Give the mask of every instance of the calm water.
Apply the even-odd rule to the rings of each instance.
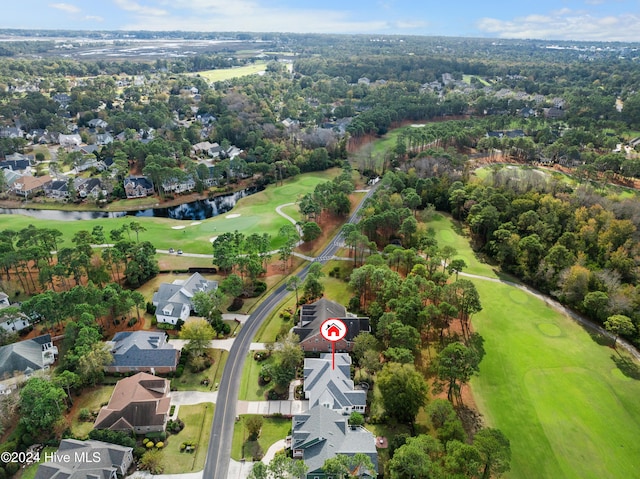
[[[253,194],[259,191],[257,187],[253,187],[233,193],[216,197],[212,199],[197,200],[192,202],[165,208],[152,208],[148,209],[122,212],[80,211],[45,210],[23,208],[17,209],[0,209],[0,214],[16,214],[25,215],[40,219],[68,221],[129,216],[140,216],[169,218],[179,220],[202,220],[226,213],[232,209],[240,198]]]

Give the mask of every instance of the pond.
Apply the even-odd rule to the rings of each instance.
[[[202,220],[226,213],[232,209],[240,198],[254,194],[262,189],[256,187],[252,187],[233,193],[219,196],[209,199],[198,200],[176,206],[117,212],[47,210],[23,208],[9,209],[0,209],[0,214],[16,214],[29,216],[40,219],[63,221],[69,221],[130,216],[139,216],[169,218],[179,220]]]

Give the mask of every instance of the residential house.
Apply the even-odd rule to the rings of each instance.
[[[15,310],[7,310],[11,305],[9,300],[9,296],[5,292],[0,292],[0,327],[9,332],[18,332],[30,326],[29,318],[24,314],[20,312],[15,312]]]
[[[70,96],[68,94],[64,93],[60,93],[53,95],[52,99],[56,102],[59,103],[62,108],[66,108],[71,102],[72,100]]]
[[[0,161],[0,168],[22,173],[23,174],[30,174],[31,172],[32,161],[28,159],[9,159],[7,156],[6,160]]]
[[[58,199],[68,199],[70,196],[67,180],[55,180],[50,183],[44,187],[45,196],[49,198]]]
[[[11,190],[15,182],[16,181],[23,176],[23,175],[17,172],[13,171],[9,169],[2,169],[2,173],[3,173],[5,177],[5,181],[8,189]]]
[[[117,382],[108,404],[101,409],[94,424],[94,429],[108,429],[116,431],[133,431],[137,434],[144,434],[148,432],[155,432],[165,430],[170,408],[170,382],[166,380],[141,371],[133,376],[121,380]]]
[[[565,114],[565,112],[563,109],[555,107],[550,107],[552,108],[547,108],[543,109],[544,114],[545,118],[554,119],[559,119],[564,118]]]
[[[192,152],[196,155],[198,155],[204,153],[209,154],[209,151],[214,147],[219,147],[218,143],[212,143],[208,141],[204,141],[194,144],[192,147]]]
[[[71,148],[80,146],[82,142],[82,138],[79,134],[75,133],[76,134],[60,134],[58,137],[58,141],[61,146],[65,148]]]
[[[370,85],[370,79],[366,77],[362,77],[358,79],[357,84],[368,85],[366,86]]]
[[[109,344],[114,359],[112,363],[104,368],[106,372],[112,373],[117,372],[146,372],[162,374],[175,371],[180,357],[180,351],[167,342],[167,335],[163,332],[134,331],[132,332],[118,332]]]
[[[8,138],[12,139],[19,138],[23,138],[24,136],[24,131],[19,128],[15,127],[0,127],[0,138]]]
[[[42,463],[38,468],[34,479],[116,479],[120,477],[124,477],[133,461],[133,448],[95,440],[82,441],[74,439],[63,439],[60,444],[56,453],[51,456],[53,460]]]
[[[51,335],[47,334],[38,337],[10,344],[0,347],[0,394],[7,394],[17,387],[17,385],[30,377],[35,371],[48,370],[50,365],[53,364],[58,353],[57,347],[53,345]]]
[[[102,146],[112,143],[113,143],[114,139],[112,135],[108,133],[103,133],[105,134],[97,134],[96,137],[96,144]]]
[[[337,318],[343,321],[347,327],[347,335],[341,340],[335,343],[335,351],[340,352],[348,352],[352,351],[354,338],[361,332],[371,332],[369,318],[364,317],[360,317],[347,313],[346,309],[341,305],[325,298],[322,298],[314,303],[303,305],[300,309],[300,319],[298,325],[294,328],[293,332],[299,336],[302,349],[307,352],[329,352],[332,348],[332,343],[323,338],[320,332],[320,328],[323,322],[330,318]]]
[[[80,151],[82,154],[87,155],[92,154],[95,152],[99,151],[99,148],[97,144],[89,144],[91,145],[87,145],[79,147],[74,151]]]
[[[103,129],[108,127],[108,123],[102,119],[98,118],[89,121],[87,124],[90,128],[103,128]]]
[[[200,122],[203,126],[209,125],[217,121],[217,118],[209,113],[204,113],[206,114],[198,115],[195,119]]]
[[[80,197],[83,198],[91,197],[96,199],[102,194],[106,198],[108,192],[103,188],[102,181],[98,178],[91,178],[87,179],[80,179],[76,185],[76,189]]]
[[[127,198],[134,198],[145,197],[151,195],[153,195],[154,191],[153,184],[150,179],[144,176],[131,176],[124,179],[124,188]]]
[[[193,308],[192,298],[195,293],[201,291],[212,291],[217,289],[218,285],[218,281],[209,281],[198,273],[195,273],[185,281],[177,280],[172,283],[162,283],[157,292],[153,295],[152,302],[156,309],[156,316],[158,323],[163,323],[176,324],[178,320],[186,320],[189,316]]]
[[[378,460],[374,435],[362,426],[349,426],[348,417],[328,408],[320,406],[315,406],[305,413],[293,416],[292,425],[292,440],[291,447],[294,459],[300,459],[304,461],[308,469],[305,479],[330,479],[322,469],[325,461],[338,455],[354,456],[359,453],[369,456],[374,466],[374,471],[358,471],[358,478],[377,478]]]
[[[50,176],[46,175],[41,177],[35,177],[26,175],[17,179],[14,183],[12,188],[13,194],[27,198],[32,196],[38,192],[43,190],[45,186],[49,184],[52,180]]]
[[[77,161],[75,167],[76,172],[78,173],[94,168],[98,169],[99,163],[98,159],[94,155],[87,156],[82,158]]]
[[[354,383],[351,379],[351,357],[346,353],[336,353],[333,359],[331,353],[323,353],[319,358],[305,358],[304,363],[304,383],[303,387],[305,396],[309,401],[309,407],[322,406],[346,415],[355,412],[365,413],[367,391],[354,388]]]
[[[180,193],[192,191],[195,187],[195,181],[192,176],[189,175],[183,179],[172,178],[162,183],[162,187],[165,192]]]

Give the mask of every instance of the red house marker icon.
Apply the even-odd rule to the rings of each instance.
[[[335,355],[335,344],[346,336],[347,332],[347,326],[342,320],[335,318],[330,318],[323,322],[320,328],[320,333],[323,338],[331,343],[332,349],[332,369],[335,369],[335,365],[334,361]]]

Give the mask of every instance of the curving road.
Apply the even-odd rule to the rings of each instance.
[[[203,476],[206,479],[227,479],[238,395],[243,366],[252,340],[264,319],[282,302],[289,293],[283,283],[273,291],[253,312],[236,338],[230,350],[218,391],[215,413]],[[330,242],[315,261],[325,263],[334,256],[341,246],[342,240],[340,232]],[[365,202],[374,192],[380,183],[376,183],[367,193],[347,222],[357,222],[359,218],[359,210]],[[306,265],[297,275],[301,280],[305,279],[310,265]]]

